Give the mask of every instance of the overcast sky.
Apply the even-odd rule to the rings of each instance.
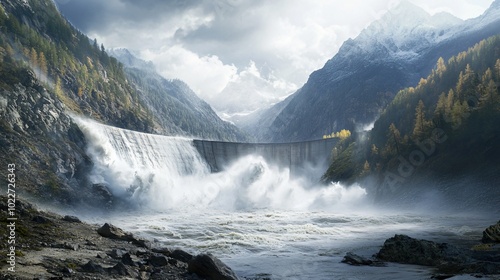
[[[258,95],[269,96],[268,102],[272,102],[302,86],[311,72],[322,67],[327,60],[334,56],[343,42],[358,35],[360,31],[400,2],[399,0],[313,0],[216,0],[210,1],[182,0],[55,0],[61,12],[78,28],[91,38],[95,38],[107,48],[126,47],[144,59],[153,61],[161,74],[168,78],[178,78],[185,81],[199,95],[209,101],[226,89],[246,88],[243,94],[254,94],[247,91],[256,91]],[[486,10],[493,0],[412,0],[411,2],[423,8],[431,14],[444,11],[449,12],[462,19],[476,17]]]

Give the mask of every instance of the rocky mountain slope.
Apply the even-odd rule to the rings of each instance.
[[[476,209],[485,208],[498,212],[498,205],[500,201],[500,189],[498,188],[500,147],[499,142],[500,131],[498,125],[500,118],[500,34],[481,41],[465,52],[461,52],[446,61],[440,59],[430,74],[412,87],[401,90],[375,123],[373,129],[369,132],[355,135],[347,139],[337,146],[338,157],[334,160],[324,177],[326,181],[364,182],[364,186],[373,186],[378,197],[390,201],[400,201],[396,197],[406,197],[406,203],[411,196],[412,204],[430,193],[442,201],[459,208],[471,205]]]
[[[167,80],[159,75],[155,70],[153,65],[136,57],[125,49],[116,49],[108,52],[125,65],[124,71],[128,80],[139,92],[139,98],[146,106],[150,111],[153,116],[159,116],[156,120],[160,127],[159,133],[169,135],[179,135],[194,136],[201,139],[212,140],[243,141],[247,138],[233,125],[220,119],[210,106],[202,100],[183,82],[179,80]]]
[[[446,60],[451,56],[470,47],[480,40],[500,32],[500,1],[496,0],[482,16],[464,22],[448,14],[441,13],[431,16],[421,9],[409,3],[404,2],[362,31],[357,38],[346,41],[335,56],[325,64],[323,68],[311,74],[306,84],[292,96],[285,108],[280,110],[272,109],[275,113],[273,123],[268,127],[263,127],[260,139],[275,142],[317,139],[326,134],[344,129],[355,130],[356,126],[373,122],[400,89],[417,83],[420,78],[428,75],[438,59],[442,57]],[[284,107],[278,103],[277,108]]]
[[[196,97],[186,85],[179,81],[165,81],[153,73],[146,74],[134,68],[127,68],[115,58],[108,55],[104,47],[72,27],[59,13],[51,0],[0,0],[0,90],[0,149],[2,166],[16,164],[16,183],[20,186],[17,190],[40,199],[57,200],[64,203],[74,203],[78,201],[94,202],[98,206],[102,201],[94,198],[97,192],[87,181],[87,172],[93,164],[85,154],[86,144],[83,134],[72,119],[72,115],[84,116],[115,126],[143,132],[155,132],[221,140],[241,140],[245,138],[237,128],[219,119],[208,105]],[[7,185],[7,170],[3,167],[0,171],[1,182]]]

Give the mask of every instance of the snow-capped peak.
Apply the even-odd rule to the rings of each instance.
[[[421,8],[407,1],[402,1],[399,5],[390,10],[379,19],[366,28],[361,33],[351,44],[356,45],[356,51],[361,51],[367,53],[375,52],[379,53],[386,53],[385,58],[410,59],[417,57],[419,52],[426,49],[429,46],[453,36],[453,27],[462,24],[462,20],[448,13],[440,13],[431,15]]]

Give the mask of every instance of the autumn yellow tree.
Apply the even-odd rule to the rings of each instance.
[[[422,139],[425,135],[426,131],[430,124],[429,123],[426,119],[425,114],[425,108],[424,104],[422,100],[420,100],[415,110],[415,123],[413,131],[413,138],[416,139]]]
[[[47,61],[45,56],[43,52],[40,52],[38,59],[39,69],[42,79],[42,80],[46,80],[46,78],[48,74],[48,70]]]

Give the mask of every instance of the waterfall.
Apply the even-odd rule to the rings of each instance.
[[[92,182],[106,185],[114,195],[130,200],[130,202],[155,209],[190,209],[194,208],[253,209],[261,208],[282,209],[296,209],[327,208],[340,202],[354,200],[365,195],[366,191],[358,186],[346,188],[338,184],[326,187],[320,186],[306,178],[299,178],[291,176],[289,168],[269,163],[263,156],[251,154],[236,158],[233,162],[218,173],[210,173],[210,167],[196,148],[192,139],[147,134],[104,125],[91,120],[73,117],[88,141],[87,153],[93,160],[94,165],[89,177]]]

